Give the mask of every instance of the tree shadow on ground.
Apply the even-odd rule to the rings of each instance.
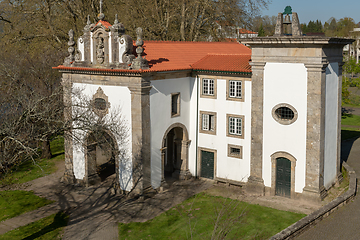
[[[42,236],[59,228],[64,227],[67,225],[68,219],[68,213],[62,211],[60,212],[59,212],[55,215],[54,220],[50,225],[48,225],[37,232],[23,239],[26,240],[31,240],[36,239]]]
[[[151,219],[166,211],[175,205],[200,192],[211,186],[208,182],[195,179],[177,182],[176,184],[172,184],[170,188],[163,192],[153,195],[153,197],[143,199],[124,194],[116,194],[114,189],[116,177],[112,177],[96,185],[88,187],[65,185],[57,192],[58,201],[62,209],[70,209],[70,218],[64,234],[64,238],[69,237],[76,239],[86,239],[95,234],[99,234],[99,231],[103,231],[110,225],[114,226],[115,223],[120,222],[126,223],[131,222],[143,222]]]
[[[341,141],[341,164],[342,166],[342,162],[347,162],[349,155],[355,141],[359,138],[360,138],[360,133],[359,131],[345,130],[341,130],[342,137],[344,135],[345,135],[349,137],[348,139],[344,140]]]

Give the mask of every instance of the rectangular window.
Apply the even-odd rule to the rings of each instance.
[[[203,79],[203,95],[214,95],[214,79]]]
[[[244,80],[229,80],[228,78],[227,83],[227,97],[226,95],[227,100],[238,101],[244,101],[244,91],[243,93]]]
[[[200,111],[200,128],[199,128],[201,133],[216,134],[216,113],[210,112],[206,112]]]
[[[180,93],[172,93],[171,96],[171,117],[175,117],[180,115]]]
[[[242,135],[242,119],[240,118],[230,117],[229,120],[229,133],[232,134],[238,135]]]
[[[240,81],[236,81],[230,80],[229,83],[229,97],[236,98],[242,98],[242,82]]]
[[[229,143],[228,148],[228,157],[231,157],[238,158],[242,159],[242,146],[234,145],[230,145]]]
[[[234,137],[243,138],[244,134],[243,132],[244,126],[244,116],[234,115],[227,114],[227,121],[228,131],[227,136]]]
[[[200,97],[208,98],[212,98],[216,99],[216,79],[208,78],[202,78],[201,80],[201,84]]]

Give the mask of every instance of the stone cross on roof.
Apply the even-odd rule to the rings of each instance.
[[[103,4],[103,0],[100,0],[100,12],[98,16],[99,21],[100,20],[102,20],[106,17],[105,16],[102,10],[104,10],[102,8]]]

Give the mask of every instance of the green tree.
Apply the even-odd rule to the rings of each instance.
[[[258,30],[258,36],[262,37],[265,36],[266,36],[265,33],[264,29],[262,24],[261,24]]]

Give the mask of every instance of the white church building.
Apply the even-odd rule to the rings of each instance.
[[[102,141],[94,139],[94,133],[82,131],[83,144],[78,143],[71,138],[65,138],[66,164],[65,178],[70,182],[92,183],[102,179],[100,166],[112,165],[121,189],[141,193],[148,187],[158,188],[166,182],[168,177],[183,179],[197,177],[244,186],[249,194],[272,195],[319,200],[326,196],[326,190],[340,180],[340,140],[342,48],[352,40],[338,38],[302,36],[297,15],[290,11],[279,14],[275,35],[271,37],[260,37],[241,39],[241,43],[227,42],[185,42],[143,41],[141,28],[137,30],[138,37],[135,42],[125,32],[124,26],[116,20],[113,25],[104,20],[104,15],[100,14],[97,24],[88,22],[84,29],[84,34],[75,41],[70,30],[69,52],[70,56],[66,58],[64,64],[54,68],[62,72],[63,85],[72,87],[63,89],[65,102],[74,102],[69,91],[78,88],[93,101],[94,114],[105,119],[113,110],[120,109],[125,123],[130,132],[126,143],[118,144],[116,135],[107,129],[103,129]],[[106,143],[112,148],[105,148]]]

